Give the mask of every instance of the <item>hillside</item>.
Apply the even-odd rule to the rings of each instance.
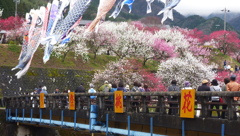
[[[194,16],[190,16],[183,20],[179,23],[179,26],[183,28],[193,29],[200,25],[200,24],[205,22],[207,20],[202,17],[197,15],[192,15]]]
[[[240,19],[240,13],[232,12],[227,12],[226,15],[226,22],[230,24],[234,29],[240,32],[240,25],[239,27]],[[222,19],[223,21],[224,19],[224,14],[223,12],[221,13],[214,13],[210,14],[207,18],[208,19],[215,17],[218,17]]]
[[[233,19],[237,18],[239,15],[239,13],[233,12],[226,12],[226,21],[228,22]],[[222,19],[223,21],[224,19],[224,12],[221,12],[217,13],[211,13],[208,17],[207,15],[207,19],[213,18],[214,17],[218,17]]]
[[[239,16],[229,21],[229,24],[233,26],[234,28],[240,32],[240,14]]]
[[[223,22],[220,18],[216,17],[209,19],[204,22],[200,24],[195,28],[199,28],[197,29],[202,30],[205,34],[209,34],[214,31],[223,30],[224,23]],[[226,29],[230,31],[235,31],[231,26],[227,24]]]
[[[42,59],[44,51],[42,48],[39,48],[35,53],[30,67],[41,68],[49,68],[68,69],[73,69],[80,70],[78,69],[85,70],[93,70],[100,69],[104,67],[106,63],[116,60],[116,58],[112,56],[104,55],[98,56],[94,62],[93,57],[94,56],[90,54],[90,58],[89,62],[84,63],[81,57],[79,57],[76,59],[74,59],[74,55],[73,53],[69,53],[66,58],[64,62],[62,62],[62,60],[55,57],[51,56],[50,60],[45,64],[43,63]],[[20,52],[21,48],[20,46],[12,45],[1,45],[0,43],[0,58],[1,56],[0,62],[0,66],[8,66],[15,67],[18,63],[18,59]]]

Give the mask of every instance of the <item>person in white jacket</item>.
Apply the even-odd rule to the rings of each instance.
[[[218,92],[222,91],[220,86],[218,86],[218,81],[215,79],[213,79],[211,83],[210,90],[210,91],[214,91]],[[218,96],[213,96],[212,95],[211,100],[213,103],[213,104],[210,105],[210,109],[214,109],[212,108],[216,107],[216,110],[219,110],[219,105],[218,104],[214,104],[214,103],[219,102],[220,102],[220,97]],[[220,118],[220,111],[217,111],[218,118]],[[210,111],[210,116],[212,116],[212,111]]]

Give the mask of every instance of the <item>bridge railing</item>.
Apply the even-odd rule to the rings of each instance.
[[[177,109],[177,113],[173,116],[179,116],[179,112],[181,93],[179,92],[146,92],[132,93],[128,92],[124,94],[124,112],[128,112],[141,113],[151,114],[168,115],[170,109]],[[195,104],[196,102],[195,111],[200,111],[200,118],[205,118],[216,117],[216,113],[211,114],[212,111],[216,112],[218,111],[222,113],[226,112],[226,118],[230,120],[236,119],[239,112],[236,107],[240,105],[238,102],[233,100],[233,97],[240,97],[240,92],[196,92],[196,97]],[[97,104],[99,108],[100,112],[114,112],[114,104],[113,100],[109,99],[110,96],[113,97],[114,93],[76,93],[75,95],[76,111],[83,110],[89,110],[91,104]],[[7,109],[19,109],[24,108],[35,109],[39,108],[39,95],[23,95],[21,96],[4,97],[5,104]],[[57,109],[68,110],[68,94],[66,93],[64,94],[49,94],[45,95],[45,108],[53,110]],[[209,98],[212,96],[219,96],[223,98],[225,102],[211,102]],[[166,99],[172,96],[179,98],[177,101],[171,101]],[[210,108],[210,105],[214,105],[212,104],[221,106],[219,110]],[[90,96],[97,96],[97,99],[91,99]],[[170,107],[169,104],[175,104],[175,107]],[[197,107],[197,104],[201,104],[201,108]],[[221,107],[228,107],[225,109]]]

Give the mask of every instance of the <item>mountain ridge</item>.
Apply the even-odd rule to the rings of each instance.
[[[213,13],[211,14],[207,17],[197,15],[185,16],[173,9],[173,14],[174,20],[167,19],[164,23],[164,25],[175,26],[179,26],[177,27],[192,29],[197,28],[202,31],[206,34],[210,34],[211,32],[219,30],[223,30],[224,26],[223,22],[223,13]],[[107,16],[106,20],[117,21],[131,21],[142,20],[147,17],[152,17],[162,19],[163,15],[157,15],[159,11],[161,11],[164,7],[164,3],[160,1],[155,1],[151,4],[152,8],[152,13],[146,14],[147,8],[147,2],[142,0],[140,1],[136,1],[133,3],[132,12],[130,13],[127,5],[125,5],[119,15],[116,19],[110,18],[109,17],[114,10],[115,7],[113,7],[107,15]],[[21,0],[20,4],[18,4],[18,13],[19,15],[24,17],[26,12],[29,12],[31,8],[35,8],[41,6],[42,6],[48,2],[50,0],[40,0],[36,1],[26,0]],[[232,12],[228,13],[227,14],[227,21],[226,30],[237,31],[240,35],[240,14],[236,13],[230,13]],[[14,8],[12,7],[15,7],[14,2],[10,2],[9,0],[1,0],[0,3],[0,8],[4,8],[3,17],[4,18],[8,17],[9,16],[14,16]],[[97,14],[97,10],[99,1],[94,0],[83,16],[83,19],[89,20],[93,20]],[[160,22],[159,26],[163,25]],[[215,17],[217,17],[220,19],[215,19]],[[113,5],[116,6],[117,2]],[[212,24],[208,24],[206,23],[211,23]],[[10,7],[12,8],[7,8]]]

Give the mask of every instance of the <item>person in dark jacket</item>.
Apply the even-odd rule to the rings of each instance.
[[[86,93],[86,91],[83,85],[85,84],[81,83],[80,86],[77,87],[75,91],[75,93]],[[86,100],[85,102],[86,96],[80,96],[80,104],[81,102],[80,107],[84,109],[86,108],[85,104],[86,106]]]
[[[202,82],[202,85],[198,87],[197,91],[210,91],[210,87],[207,85],[209,84],[208,80],[204,79]]]
[[[86,91],[83,85],[85,84],[81,83],[80,86],[77,87],[75,91],[75,93],[85,93]]]
[[[208,80],[204,79],[203,81],[202,79],[202,85],[197,88],[197,91],[210,91],[209,83]],[[202,107],[200,103],[200,98],[197,98],[198,104],[197,103],[197,108],[201,108]],[[197,110],[196,116],[199,117],[200,115],[200,110]]]
[[[38,93],[39,95],[42,90],[42,86],[41,84],[37,90],[37,95]]]
[[[178,108],[177,110],[178,104],[173,103],[169,103],[170,108],[168,114],[169,115],[176,115],[178,112]],[[177,81],[176,80],[172,80],[171,82],[171,86],[168,87],[168,91],[170,92],[171,91],[180,91],[180,89],[177,85]],[[173,102],[171,101],[177,102],[178,100],[177,96],[169,96],[168,99],[168,101],[170,101]]]

